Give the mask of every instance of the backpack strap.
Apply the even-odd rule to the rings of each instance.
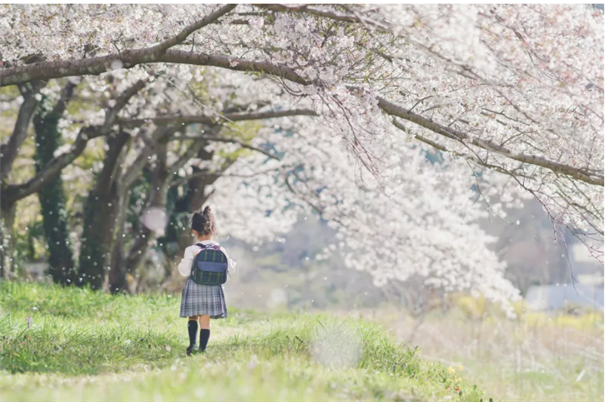
[[[208,246],[204,244],[200,242],[201,243],[196,243],[195,245],[199,247],[203,250]],[[191,268],[191,272],[190,276],[193,276],[193,272],[195,264],[196,256],[194,256],[193,263]]]

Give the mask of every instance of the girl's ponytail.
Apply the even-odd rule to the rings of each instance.
[[[196,212],[193,214],[191,228],[197,232],[201,235],[210,235],[214,234],[216,229],[215,220],[210,207],[206,206],[200,214],[200,212]]]

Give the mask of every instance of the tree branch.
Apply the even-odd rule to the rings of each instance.
[[[116,104],[107,112],[106,116],[105,121],[101,129],[102,133],[99,135],[105,135],[110,130],[111,126],[115,124],[119,113],[128,103],[133,96],[142,89],[143,89],[148,82],[149,81],[145,79],[141,79],[134,84],[123,92],[116,100]]]
[[[128,143],[131,138],[129,134],[123,131],[119,131],[116,135],[110,135],[106,137],[108,148],[103,162],[103,166],[96,180],[96,187],[100,192],[105,191],[113,186],[116,182],[120,180],[120,169],[119,165],[123,162],[123,149]]]
[[[189,147],[185,153],[175,162],[170,166],[168,167],[169,173],[173,175],[177,173],[189,160],[199,153],[200,149],[203,147],[204,143],[201,141],[196,141],[193,145]]]
[[[38,191],[57,176],[65,166],[69,165],[74,160],[83,152],[89,139],[99,137],[97,127],[88,126],[80,130],[80,131],[70,150],[54,158],[37,174],[33,178],[26,182],[21,184],[7,186],[3,191],[2,198],[2,202],[9,205]]]
[[[52,111],[52,113],[59,116],[63,115],[68,104],[73,97],[75,88],[77,87],[78,83],[71,80],[69,80],[63,88],[61,92],[60,98],[55,105]]]
[[[262,149],[245,143],[238,139],[234,138],[228,138],[217,136],[209,136],[205,135],[199,136],[191,136],[187,135],[173,138],[173,140],[191,139],[196,140],[203,140],[216,142],[233,143],[237,144],[243,148],[255,151],[263,154],[272,159],[280,161],[282,160],[280,158]]]
[[[121,191],[129,189],[134,183],[139,176],[141,171],[147,163],[154,150],[154,143],[151,138],[146,137],[147,133],[143,129],[139,135],[145,141],[145,145],[133,163],[131,164],[123,175],[118,185],[120,186]],[[163,127],[158,127],[151,136],[156,137],[157,133],[166,128]]]
[[[604,179],[603,175],[596,174],[538,156],[519,153],[515,153],[506,148],[491,141],[476,138],[472,138],[467,134],[442,125],[418,114],[409,111],[381,97],[378,97],[378,106],[389,115],[396,116],[414,123],[427,129],[435,133],[464,143],[468,143],[491,152],[495,153],[520,162],[542,167],[557,173],[563,174],[584,182],[595,185],[604,186]]]
[[[353,22],[355,23],[362,22],[357,16],[346,14],[330,11],[326,11],[313,8],[307,5],[297,6],[291,6],[276,4],[254,4],[255,7],[266,9],[271,11],[282,12],[287,12],[294,13],[299,12],[311,14],[327,18],[338,21],[347,22]]]
[[[3,144],[0,150],[0,180],[6,179],[11,171],[13,163],[17,156],[21,146],[27,137],[28,129],[34,113],[39,103],[36,96],[39,92],[46,84],[41,82],[32,82],[34,83],[24,85],[24,88],[20,88],[23,96],[23,102],[20,107],[17,119],[12,133],[7,144]]]
[[[75,59],[43,62],[3,69],[0,69],[0,87],[25,83],[31,81],[73,76],[98,75],[113,69],[117,62],[122,68],[129,69],[139,64],[156,63],[168,63],[218,67],[236,71],[255,72],[276,76],[304,85],[310,84],[289,67],[264,61],[257,61],[235,60],[224,55],[213,55],[169,49],[160,54],[151,52],[150,48],[123,50],[121,53],[83,59]]]
[[[277,64],[265,61],[258,61],[236,60],[224,55],[210,55],[202,53],[196,53],[174,50],[169,50],[158,62],[185,64],[208,66],[218,67],[236,71],[255,72],[281,77],[290,81],[304,85],[311,84],[293,70],[285,65]]]
[[[119,96],[117,100],[116,105],[107,112],[105,121],[102,126],[87,126],[82,128],[79,133],[70,150],[54,158],[35,176],[27,182],[17,185],[10,185],[3,189],[2,202],[7,203],[9,205],[33,193],[38,191],[44,186],[55,178],[60,172],[83,152],[89,140],[109,133],[117,118],[119,112],[138,91],[144,87],[147,81],[143,80],[139,80]]]
[[[531,177],[522,174],[516,173],[511,172],[500,167],[495,165],[490,164],[485,162],[475,155],[468,155],[453,151],[433,141],[418,134],[413,134],[414,138],[428,145],[445,153],[450,153],[454,155],[471,161],[479,165],[499,172],[511,176],[515,175],[523,177],[531,180]],[[394,119],[393,121],[393,125],[405,132],[408,132],[405,127],[401,123]]]
[[[118,122],[125,127],[137,127],[149,122],[157,125],[176,124],[203,124],[212,125],[217,124],[217,120],[221,119],[234,122],[236,121],[259,120],[273,118],[296,116],[318,116],[313,110],[307,109],[296,109],[292,110],[287,110],[249,113],[229,113],[221,114],[217,117],[193,115],[188,116],[178,115],[167,115],[146,119],[123,119]]]
[[[4,86],[39,79],[57,78],[72,75],[100,74],[108,69],[113,61],[121,61],[126,69],[138,64],[159,62],[212,66],[239,71],[258,72],[277,76],[302,85],[311,84],[287,66],[264,62],[231,60],[225,55],[212,55],[174,50],[169,50],[160,55],[151,53],[148,49],[125,50],[121,55],[111,55],[81,60],[71,60],[52,62],[41,62],[28,65],[0,70],[0,85]],[[387,113],[415,123],[436,133],[458,141],[467,142],[473,145],[517,161],[546,168],[554,172],[564,174],[589,184],[604,186],[604,179],[602,174],[595,174],[583,169],[579,169],[538,156],[515,153],[504,147],[488,140],[472,139],[465,133],[443,126],[431,120],[406,110],[384,99],[379,97],[379,106]],[[289,8],[285,6],[279,6],[285,11],[307,12],[322,15],[323,11],[302,7]],[[341,18],[353,22],[365,22],[357,16],[344,15],[340,16],[325,15],[326,17],[336,19]]]
[[[149,51],[153,54],[159,54],[163,53],[168,49],[181,43],[191,34],[207,25],[211,24],[223,16],[236,8],[238,4],[229,4],[222,7],[198,21],[188,26],[175,36],[155,46],[149,48]]]

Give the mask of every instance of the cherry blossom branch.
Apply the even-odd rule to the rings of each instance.
[[[584,169],[579,169],[535,155],[519,154],[514,153],[508,149],[492,142],[493,141],[478,139],[473,139],[469,141],[470,137],[466,134],[441,125],[419,115],[408,111],[390,102],[383,98],[379,97],[379,107],[387,113],[413,122],[431,130],[436,133],[461,142],[466,141],[481,148],[521,162],[546,168],[558,173],[565,174],[587,183],[603,186],[604,182],[603,175],[592,173]],[[292,79],[287,76],[290,70],[284,66],[285,70],[281,71],[282,66],[277,65],[274,65],[266,71],[276,72],[276,74],[302,85],[310,85],[310,83],[295,73],[295,79]],[[258,71],[259,65],[257,64],[262,64],[264,69],[268,63],[264,62],[259,63],[255,62],[241,62],[238,66],[242,68],[250,66],[254,71]]]
[[[238,61],[224,55],[214,55],[169,49],[162,53],[154,53],[145,48],[139,49],[124,50],[119,54],[114,54],[77,60],[75,59],[33,63],[29,65],[0,69],[0,87],[20,84],[36,80],[45,80],[72,76],[99,75],[115,68],[122,68],[129,69],[139,64],[160,63],[168,63],[218,67],[237,71],[254,72],[282,77],[290,81],[305,85],[309,83],[293,70],[286,66],[263,61]]]
[[[223,55],[211,55],[173,50],[168,50],[162,55],[149,54],[148,49],[125,50],[121,55],[112,55],[76,61],[72,60],[55,62],[43,62],[25,66],[11,68],[0,71],[0,80],[2,85],[7,85],[41,77],[62,76],[78,74],[101,74],[112,61],[121,61],[126,68],[142,63],[164,62],[215,66],[240,71],[251,71],[275,75],[302,85],[311,84],[288,67],[267,62],[259,62],[232,60],[228,57]],[[583,169],[579,169],[534,155],[516,154],[505,148],[490,141],[474,139],[469,142],[476,146],[521,162],[539,166],[561,173],[565,174],[587,183],[603,186],[603,176],[589,173]],[[417,114],[407,112],[398,116],[428,128],[437,133],[461,141],[469,137],[465,134],[442,126]],[[298,7],[290,7],[280,6],[285,11],[309,12],[321,15],[323,11],[310,8],[306,6]],[[358,17],[341,14],[325,16],[331,18],[342,19],[353,22],[368,22]],[[401,108],[400,111],[406,112]]]
[[[361,22],[361,19],[354,15],[316,9],[308,5],[296,6],[291,6],[276,4],[254,4],[254,6],[259,8],[266,9],[271,11],[296,13],[299,12],[311,14],[327,18],[334,20],[346,22],[354,22],[356,23]]]
[[[379,107],[387,113],[416,123],[438,134],[460,141],[467,141],[476,146],[521,162],[543,167],[559,173],[565,174],[590,184],[604,186],[603,175],[599,175],[533,155],[515,154],[506,148],[487,140],[475,139],[470,140],[467,134],[457,131],[434,122],[417,114],[409,112],[383,98],[379,98]],[[210,65],[234,70],[259,72],[279,76],[302,85],[310,85],[308,81],[301,77],[288,67],[265,62],[241,61],[233,65],[227,56],[199,54],[184,51],[168,50],[165,54],[145,62],[168,62],[199,65]],[[99,74],[107,70],[104,66],[112,56],[114,61],[119,56],[114,55],[77,61],[44,62],[31,65],[0,70],[0,81],[3,85],[7,85],[6,76],[11,77],[10,72],[19,75],[16,71],[21,68],[21,74],[38,77],[48,77],[53,71],[61,76],[84,74]],[[134,50],[122,52],[122,60],[127,60],[126,67],[131,67],[130,62],[137,64],[144,61]]]
[[[296,190],[292,184],[289,180],[290,174],[286,174],[284,178],[284,182],[289,190],[293,195],[297,197],[308,206],[317,212],[323,219],[330,220],[336,223],[342,227],[346,227],[342,220],[334,216],[327,219],[325,215],[325,208],[313,202]],[[296,167],[289,172],[293,175],[308,188],[307,183],[297,175],[295,171]],[[315,198],[318,198],[315,193]]]
[[[191,34],[207,25],[211,24],[223,16],[236,8],[238,4],[229,4],[222,7],[198,21],[188,26],[175,36],[155,46],[149,48],[149,51],[153,54],[165,52],[168,49],[181,43]]]
[[[452,150],[416,133],[410,134],[417,140],[445,153],[448,153],[469,160],[476,164],[484,167],[510,176],[514,175],[528,179],[532,179],[533,178],[521,173],[509,171],[499,166],[487,163],[480,158],[476,154],[472,155],[465,154],[458,152]],[[408,131],[404,125],[398,121],[394,119],[392,124],[396,127],[409,134]]]
[[[115,54],[78,60],[71,60],[51,62],[39,62],[24,66],[5,69],[0,71],[0,87],[22,83],[34,80],[33,76],[42,76],[41,80],[79,75],[97,75],[109,69],[113,69],[114,63],[118,62],[129,68],[141,63],[161,61],[157,59],[165,56],[168,49],[182,43],[192,33],[216,21],[221,17],[235,9],[237,5],[230,4],[224,6],[185,28],[175,36],[156,45],[148,48],[125,50]]]
[[[294,195],[298,197],[310,207],[323,217],[324,215],[324,209],[321,207],[315,204],[299,193],[290,182],[289,179],[290,175],[286,175],[284,179],[284,181],[290,192]]]
[[[236,71],[253,72],[277,76],[302,85],[309,85],[310,83],[293,70],[285,65],[277,64],[265,61],[259,61],[237,60],[224,55],[213,55],[174,50],[169,50],[158,62],[185,64],[219,67]]]
[[[2,198],[2,202],[8,205],[12,204],[21,199],[26,197],[31,194],[36,192],[56,177],[64,167],[68,165],[80,155],[84,150],[88,141],[101,135],[98,127],[90,126],[81,129],[76,139],[72,145],[70,150],[52,159],[38,174],[28,181],[24,183],[16,185],[10,185],[3,189]]]
[[[425,128],[435,133],[463,143],[468,143],[483,149],[506,157],[520,162],[538,166],[548,169],[554,172],[566,175],[589,184],[604,186],[604,179],[603,175],[591,173],[583,169],[576,168],[538,156],[512,152],[508,149],[489,140],[474,138],[467,134],[442,125],[429,119],[415,113],[409,111],[381,97],[378,97],[378,106],[387,114],[407,120]]]

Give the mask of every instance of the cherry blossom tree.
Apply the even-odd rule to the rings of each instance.
[[[338,229],[343,241],[339,245],[349,266],[373,272],[377,284],[418,274],[447,289],[469,288],[497,299],[513,297],[514,289],[500,277],[504,268],[489,248],[490,239],[473,223],[485,213],[478,204],[487,203],[491,213],[504,214],[504,208],[529,195],[539,200],[553,221],[554,234],[568,227],[602,260],[603,214],[603,13],[585,5],[415,6],[293,6],[275,5],[116,6],[10,6],[0,10],[0,86],[19,85],[23,99],[15,128],[2,153],[3,209],[45,185],[80,154],[76,152],[92,137],[114,135],[128,125],[147,133],[172,124],[231,124],[235,120],[223,104],[235,92],[243,105],[261,105],[263,90],[270,87],[268,108],[303,105],[318,116],[284,118],[279,130],[267,123],[245,146],[280,152],[279,161],[260,152],[232,161],[219,178],[204,185],[221,208],[228,234],[250,237],[250,228],[271,210],[272,219],[262,219],[262,225],[275,225],[267,234],[287,229],[296,211],[313,209]],[[24,136],[39,93],[49,80],[77,76],[125,75],[132,76],[102,112],[82,126],[74,144],[26,184],[8,184],[7,175]],[[224,76],[204,88],[219,104],[200,102],[194,91],[201,71]],[[210,145],[201,145],[176,164],[178,180],[191,180],[196,157]],[[141,107],[147,95],[135,96],[155,80],[175,93]],[[164,99],[181,99],[179,110],[159,110]],[[209,177],[216,166],[203,166],[196,178]],[[169,155],[168,145],[154,163],[164,166]],[[429,163],[425,154],[438,149],[439,163]],[[223,138],[209,147],[237,146]]]
[[[65,193],[61,175],[58,176],[42,188],[38,193],[43,219],[43,225],[49,251],[49,272],[54,281],[63,284],[75,283],[75,266],[72,248],[69,241],[69,230],[68,217]],[[59,98],[54,104],[48,98],[42,98],[36,114],[33,119],[36,145],[36,167],[38,172],[53,158],[56,151],[61,146],[62,136],[58,126],[68,104],[73,95],[77,82],[69,81],[62,90]]]

